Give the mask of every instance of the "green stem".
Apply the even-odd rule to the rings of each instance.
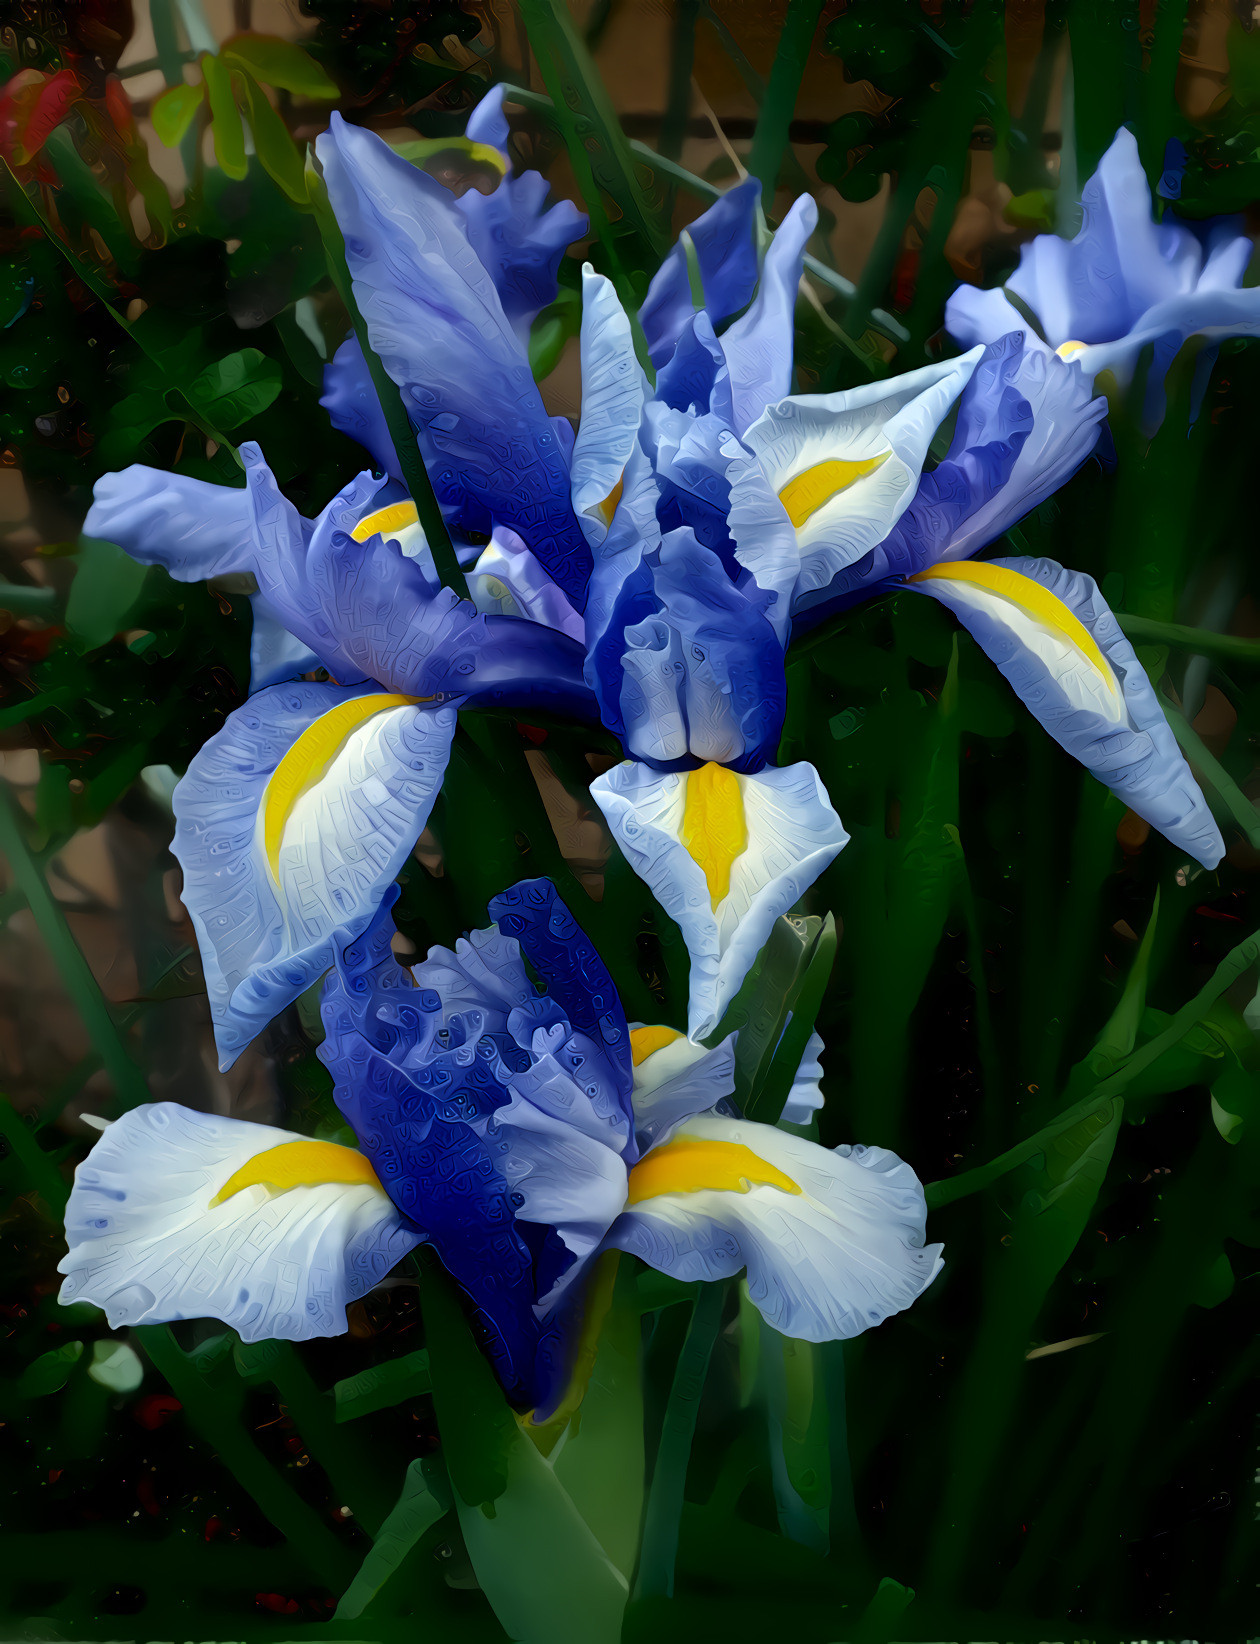
[[[27,900],[44,941],[59,970],[63,982],[114,1084],[120,1104],[126,1109],[148,1099],[149,1093],[145,1079],[126,1047],[90,967],[74,939],[60,904],[55,899],[27,840],[22,812],[9,785],[0,786],[0,853],[8,858],[15,881]]]
[[[1143,616],[1117,612],[1116,620],[1128,638],[1136,642],[1159,643],[1211,657],[1260,665],[1260,640],[1216,633],[1209,630],[1165,622]]]
[[[640,1562],[635,1594],[637,1599],[673,1596],[676,1555],[687,1472],[697,1417],[712,1352],[721,1323],[728,1287],[726,1282],[704,1284],[697,1299],[678,1360],[665,1415],[647,1505]]]
[[[59,613],[60,603],[56,590],[47,587],[18,585],[10,583],[0,583],[0,607],[19,617],[38,617],[54,621]]]
[[[764,199],[773,201],[783,157],[788,145],[790,124],[821,11],[821,0],[788,0],[786,15],[755,130],[748,165],[749,172],[761,181]]]
[[[1181,749],[1203,785],[1212,790],[1244,833],[1253,848],[1260,848],[1260,813],[1223,766],[1207,748],[1182,713],[1161,691],[1159,697],[1160,705]]]

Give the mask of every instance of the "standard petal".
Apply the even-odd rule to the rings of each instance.
[[[359,341],[353,333],[336,351],[324,369],[320,403],[335,428],[352,438],[371,455],[374,467],[401,481],[402,467]]]
[[[758,278],[755,220],[761,192],[760,182],[750,176],[725,193],[685,231],[694,252],[704,308],[714,326],[738,313],[752,298]],[[696,310],[686,247],[680,237],[654,276],[639,313],[653,365],[659,369],[670,360]]]
[[[197,931],[222,1065],[226,1067],[274,1016],[319,977],[332,961],[331,934],[342,925],[365,927],[424,827],[444,773],[456,719],[453,708],[429,709],[377,689],[296,682],[264,690],[235,712],[195,756],[173,796],[177,823],[173,849],[184,870],[183,897]]]
[[[67,1255],[61,1262],[61,1302],[87,1301],[104,1309],[111,1328],[214,1317],[236,1330],[246,1343],[266,1339],[302,1340],[346,1332],[346,1305],[364,1295],[421,1239],[397,1212],[364,1157],[355,1150],[281,1130],[162,1103],[139,1106],[111,1124],[77,1171],[66,1212]]]
[[[250,694],[272,685],[297,678],[322,667],[320,660],[308,646],[284,627],[263,596],[259,594],[251,597],[252,619],[250,658]]]
[[[606,1241],[685,1283],[730,1277],[746,1268],[749,1296],[764,1318],[785,1335],[808,1341],[849,1339],[910,1306],[934,1279],[942,1264],[941,1245],[925,1245],[926,1207],[922,1187],[911,1169],[884,1148],[845,1147],[831,1151],[770,1126],[705,1114],[688,1121],[630,1172],[630,1205],[613,1226]]]
[[[1048,560],[1000,559],[986,562],[943,563],[919,574],[909,585],[947,605],[996,664],[1039,721],[1061,745],[1132,808],[1179,847],[1211,869],[1225,852],[1220,832],[1165,719],[1146,674],[1093,580]]]
[[[521,617],[564,634],[580,644],[585,637],[585,622],[518,536],[506,527],[497,527],[488,546],[481,553],[468,577],[469,593],[478,611],[483,614]]]
[[[658,773],[641,764],[626,761],[598,778],[590,789],[622,851],[681,930],[691,959],[688,1037],[700,1041],[713,1031],[779,916],[788,911],[849,840],[813,767],[805,763],[744,776],[711,764],[690,773]]]
[[[635,446],[646,393],[646,381],[635,356],[630,324],[610,280],[594,273],[589,264],[583,270],[583,307],[581,336],[582,408],[571,464],[572,504],[587,537],[595,547],[603,542],[622,495],[626,467]]]
[[[348,125],[337,114],[316,147],[344,239],[355,292],[372,344],[392,380],[398,384],[421,442],[439,500],[488,530],[496,522],[516,530],[575,605],[583,606],[591,556],[569,505],[568,465],[520,345],[490,277],[470,245],[456,202],[436,181],[411,166],[373,134]]]
[[[636,1157],[647,1153],[685,1120],[708,1110],[734,1091],[734,1033],[711,1049],[667,1028],[647,1026],[632,1030],[631,1037],[636,1056],[633,1093]]]
[[[729,475],[732,488],[730,522],[739,562],[750,570],[761,587],[776,594],[775,622],[785,624],[793,602],[823,586],[885,539],[914,496],[932,438],[970,378],[984,351],[977,347],[959,358],[883,381],[828,395],[792,397],[769,407],[744,436],[757,460],[753,463],[732,448]]]
[[[527,339],[531,322],[541,309],[556,299],[558,266],[567,247],[587,233],[588,220],[569,200],[560,200],[547,209],[549,185],[540,173],[530,170],[517,174],[509,171],[488,196],[470,187],[454,203],[464,221],[469,241],[496,288],[506,317],[523,341]],[[471,113],[466,128],[467,138],[499,150],[507,167],[508,124],[502,112],[503,86],[493,87]]]
[[[793,354],[794,316],[806,245],[817,224],[817,208],[811,196],[803,195],[796,200],[774,236],[763,261],[757,294],[750,307],[719,339],[729,370],[734,429],[741,437],[770,404],[790,392]]]

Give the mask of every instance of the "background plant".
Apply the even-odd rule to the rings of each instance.
[[[1165,208],[1193,216],[1253,208],[1256,34],[1216,5],[791,3],[765,22],[679,0],[654,114],[645,120],[624,54],[645,17],[623,0],[576,15],[554,0],[503,10],[306,2],[300,18],[153,0],[147,6],[4,7],[1,476],[5,480],[3,918],[5,1364],[8,1614],[72,1637],[179,1632],[330,1636],[501,1638],[442,1491],[444,1469],[499,1466],[513,1431],[486,1416],[484,1454],[443,1453],[433,1401],[492,1399],[472,1359],[461,1387],[433,1387],[426,1347],[451,1322],[408,1281],[368,1297],[341,1341],[244,1347],[214,1326],[108,1333],[95,1310],[55,1304],[60,1207],[91,1134],[79,1118],[162,1095],[337,1136],[312,1001],[288,1011],[229,1084],[212,1070],[197,962],[171,879],[169,783],[246,690],[249,590],[183,586],[77,534],[95,476],[134,460],[232,484],[237,443],[257,437],[290,497],[311,514],[361,463],[317,408],[322,360],[349,330],[302,177],[302,150],[332,107],[393,132],[411,126],[417,161],[468,187],[490,184],[456,133],[488,80],[513,82],[517,147],[592,212],[591,258],[633,303],[666,245],[740,165],[762,177],[772,219],[807,185],[830,213],[798,307],[800,388],[829,390],[939,356],[941,303],[959,275],[999,282],[1031,229],[1074,230],[1077,194],[1119,123],[1129,123]],[[625,1267],[647,1352],[648,1536],[626,1637],[759,1636],[788,1617],[801,1638],[1039,1636],[1043,1627],[1239,1636],[1253,1615],[1254,1303],[1260,1174],[1256,1040],[1246,1017],[1260,957],[1257,624],[1250,519],[1256,348],[1229,344],[1192,419],[1193,348],[1176,363],[1165,424],[1149,443],[1136,426],[1143,383],[1111,406],[1115,464],[1093,463],[1009,536],[1014,549],[1092,571],[1135,643],[1228,837],[1227,862],[1205,875],[1144,828],[1010,704],[986,660],[930,601],[894,597],[831,621],[794,647],[782,759],[814,762],[853,838],[802,911],[836,910],[838,943],[811,924],[808,950],[768,949],[757,982],[781,1014],[821,1001],[827,1096],[820,1137],[894,1146],[927,1182],[949,1267],[912,1313],[857,1343],[808,1349],[756,1330],[734,1291],[719,1305]],[[613,969],[631,1017],[682,1023],[687,963],[678,935],[610,844],[585,788],[616,754],[594,737],[465,714],[441,800],[405,876],[399,924],[418,950],[484,922],[487,898],[522,876],[548,873]],[[576,262],[532,352],[554,410],[571,409]],[[635,1341],[610,1340],[597,1367],[590,1420]]]

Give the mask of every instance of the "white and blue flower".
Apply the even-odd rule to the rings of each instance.
[[[911,1169],[885,1149],[822,1146],[731,1112],[733,1039],[711,1049],[667,1028],[630,1026],[604,964],[546,880],[516,886],[490,904],[495,925],[405,971],[390,954],[389,893],[368,931],[337,943],[337,968],[324,989],[325,1060],[357,1149],[163,1104],[135,1109],[110,1127],[78,1171],[68,1210],[62,1301],[88,1300],[104,1308],[112,1327],[202,1316],[221,1318],[248,1339],[336,1334],[346,1329],[345,1308],[417,1243],[428,1242],[471,1301],[484,1343],[511,1398],[544,1411],[562,1392],[571,1364],[573,1315],[594,1257],[618,1248],[687,1283],[746,1273],[750,1299],[779,1331],[810,1341],[852,1337],[910,1305],[940,1271],[940,1245],[926,1245],[924,1192]],[[811,1106],[812,1061],[793,1100]],[[534,987],[525,960],[547,989]]]

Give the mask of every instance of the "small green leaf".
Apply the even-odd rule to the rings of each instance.
[[[297,44],[275,36],[251,32],[237,35],[225,43],[220,56],[248,69],[252,75],[265,84],[316,99],[336,99],[340,90],[310,55]]]
[[[235,98],[230,65],[223,57],[204,56],[201,61],[213,122],[213,134],[215,153],[220,167],[227,176],[235,180],[243,180],[248,170],[241,117]]]
[[[28,1365],[18,1382],[19,1395],[26,1398],[39,1398],[60,1391],[66,1384],[84,1350],[84,1343],[76,1340],[41,1355]]]
[[[176,147],[185,135],[204,100],[206,92],[205,84],[193,85],[181,83],[171,86],[154,101],[151,110],[151,121],[159,140],[167,147]]]
[[[269,358],[256,349],[250,348],[228,355],[203,371],[193,382],[188,391],[189,399],[218,428],[229,430],[252,418],[272,403],[280,392],[282,381],[282,369],[278,362]]]
[[[305,206],[307,202],[307,187],[304,172],[304,161],[283,119],[271,103],[263,89],[248,71],[242,70],[239,76],[244,86],[248,117],[259,161],[267,172],[294,202]]]
[[[338,1382],[333,1389],[336,1422],[345,1422],[379,1411],[430,1391],[431,1383],[428,1351],[423,1349],[369,1368],[356,1375]]]

